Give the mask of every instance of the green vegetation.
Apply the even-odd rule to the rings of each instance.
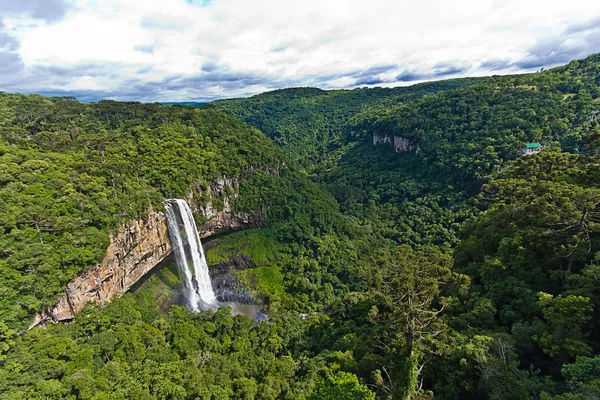
[[[280,245],[277,238],[273,234],[271,230],[262,228],[257,228],[233,233],[221,238],[217,239],[218,246],[212,248],[206,252],[206,256],[208,264],[214,264],[227,261],[233,257],[243,254],[249,256],[254,265],[258,266],[267,265],[278,260],[279,258]]]
[[[465,229],[465,239],[455,250],[455,269],[471,276],[472,282],[467,301],[462,304],[453,325],[458,330],[475,336],[486,332],[507,347],[504,357],[512,357],[531,370],[556,379],[560,379],[562,366],[576,362],[578,356],[591,356],[598,348],[597,333],[600,305],[596,289],[590,280],[595,280],[595,264],[600,253],[600,190],[598,176],[600,158],[547,151],[536,156],[521,158],[514,169],[485,186],[479,199],[492,202],[487,211]],[[521,375],[507,377],[515,384],[514,390],[526,391],[532,377]],[[482,307],[486,308],[487,320],[474,321],[472,316],[483,312]]]
[[[83,106],[69,98],[49,99],[38,96],[0,95],[0,398],[295,399],[587,399],[600,397],[600,153],[600,121],[596,113],[600,91],[600,54],[556,69],[529,75],[444,81],[404,88],[328,92],[309,88],[276,91],[246,99],[215,102],[202,108],[105,102]],[[170,304],[177,279],[167,267],[157,273],[135,294],[126,294],[103,308],[89,306],[70,323],[22,332],[31,314],[52,303],[68,280],[102,258],[110,230],[159,206],[163,197],[182,196],[222,175],[240,178],[239,196],[230,201],[236,211],[257,212],[265,217],[265,226],[216,238],[207,252],[208,263],[218,266],[239,258],[248,263],[234,275],[241,285],[268,299],[270,319],[259,323],[242,316],[232,317],[226,308],[194,314]],[[539,142],[546,148],[539,154],[516,158],[524,143]],[[403,144],[397,153],[390,143],[374,143],[374,136]],[[216,198],[212,206],[222,208],[225,202]],[[236,116],[266,133],[240,122]]]
[[[426,83],[400,88],[381,88],[326,91],[314,88],[297,88],[272,91],[245,99],[237,99],[216,101],[206,106],[228,110],[245,122],[257,127],[282,148],[292,159],[308,167],[315,163],[335,156],[339,148],[345,146],[344,127],[353,116],[362,110],[371,108],[384,109],[397,104],[410,101],[445,90],[457,89],[485,81],[492,81],[494,78],[465,78]]]
[[[178,303],[180,294],[181,281],[178,275],[176,263],[172,258],[168,258],[139,281],[129,291],[136,294],[136,300],[140,307],[147,307],[151,309],[157,308],[164,312],[168,312],[173,305]]]
[[[290,352],[303,332],[298,318],[284,314],[272,317],[270,323],[257,326],[248,318],[240,316],[232,317],[228,308],[193,314],[175,305],[168,314],[164,314],[154,305],[127,294],[103,309],[86,309],[69,325],[57,325],[35,330],[22,337],[11,337],[9,344],[11,350],[3,359],[3,372],[0,376],[0,395],[8,399],[36,398],[123,399],[191,398],[210,399],[252,399],[259,394],[262,399],[288,398],[293,399],[301,398],[310,392],[323,367],[317,362],[309,359],[297,365],[294,358],[299,355]]]
[[[234,272],[239,282],[257,298],[264,296],[268,298],[270,311],[277,311],[283,303],[287,305],[293,304],[293,298],[286,293],[286,281],[281,271],[283,257],[281,253],[282,245],[275,236],[271,229],[260,228],[233,233],[217,240],[217,246],[206,251],[207,262],[211,265],[222,263],[239,256],[247,256],[255,268],[242,270]]]
[[[485,182],[508,165],[525,142],[537,141],[573,152],[586,152],[589,137],[599,129],[597,121],[590,122],[591,111],[598,109],[592,100],[597,95],[598,57],[593,56],[586,60],[543,73],[482,83],[459,90],[443,92],[422,100],[383,110],[369,110],[355,116],[347,130],[348,151],[320,179],[327,183],[345,213],[355,216],[366,224],[374,224],[377,231],[397,242],[415,245],[434,244],[448,247],[458,243],[457,232],[464,221],[472,217],[476,211],[467,203]],[[398,156],[388,144],[372,145],[373,134],[401,137],[420,149],[419,153],[410,150]],[[535,91],[518,88],[524,82],[530,82],[540,89]],[[575,95],[564,102],[561,90],[575,91]]]
[[[54,303],[68,280],[101,260],[108,244],[108,233],[130,219],[144,217],[149,208],[160,209],[163,197],[183,197],[190,189],[222,176],[243,177],[239,194],[234,203],[236,210],[266,213],[269,227],[241,234],[257,268],[247,272],[246,279],[256,281],[257,289],[270,297],[272,308],[325,309],[341,293],[360,282],[357,275],[359,251],[349,237],[357,226],[340,215],[334,199],[301,174],[285,166],[282,152],[258,131],[221,111],[187,107],[108,102],[84,105],[69,99],[1,94],[0,112],[3,116],[1,134],[2,179],[0,189],[2,208],[0,273],[2,279],[0,397],[90,398],[115,397],[158,398],[179,397],[253,398],[258,391],[265,398],[301,398],[310,394],[319,378],[340,368],[309,357],[300,369],[294,362],[302,350],[295,346],[295,359],[273,332],[278,330],[272,317],[263,337],[250,338],[237,326],[241,324],[255,334],[254,324],[244,317],[231,318],[227,309],[200,317],[174,307],[168,317],[162,313],[174,301],[170,288],[178,281],[166,267],[151,279],[135,299],[127,295],[104,309],[86,309],[70,326],[53,326],[22,333],[34,313]],[[229,333],[208,349],[197,342],[192,348],[167,331],[170,323],[177,325],[184,336],[188,328],[203,336],[217,333],[213,320]],[[233,339],[273,348],[272,359],[257,363],[259,348],[250,346],[245,354]],[[177,346],[186,352],[201,345],[203,350],[192,355],[178,353]],[[281,310],[283,320],[301,324],[297,314],[286,318]],[[290,378],[298,372],[300,382],[294,389]],[[342,241],[347,247],[328,246],[330,240]],[[298,267],[307,269],[303,277],[295,273]],[[211,363],[211,370],[200,371],[205,363]],[[210,380],[190,379],[195,374]]]
[[[439,398],[458,398],[466,395],[502,398],[523,398],[550,397],[567,389],[562,366],[575,362],[578,357],[598,354],[598,311],[590,289],[598,243],[598,156],[575,155],[547,149],[540,155],[513,161],[524,142],[536,142],[572,153],[594,154],[600,127],[593,113],[597,108],[600,80],[600,55],[595,55],[543,73],[472,82],[457,90],[446,90],[407,102],[363,102],[360,110],[342,120],[326,112],[309,119],[306,114],[308,106],[336,96],[339,110],[360,92],[279,91],[245,99],[216,103],[263,130],[301,163],[312,179],[322,184],[337,200],[343,213],[350,216],[380,240],[379,247],[386,248],[386,240],[417,247],[433,245],[456,249],[454,270],[462,284],[446,286],[432,305],[434,313],[446,298],[435,349],[416,354],[411,363],[389,356],[402,349],[402,337],[389,338],[390,354],[370,348],[368,353],[380,355],[387,372],[379,368],[381,385],[366,373],[358,374],[384,397],[389,392],[399,398],[410,396],[414,380],[393,375],[401,370],[407,378],[419,362],[423,363],[424,388],[432,388]],[[397,154],[389,144],[373,145],[373,135],[405,138],[413,149]],[[335,127],[335,141],[313,140],[318,117]],[[304,146],[304,154],[278,133],[291,126],[295,140]],[[339,337],[347,337],[347,321],[330,324],[330,330],[339,325]],[[357,347],[349,347],[358,363],[366,362]],[[301,118],[308,126],[283,122],[285,118]],[[589,289],[568,290],[575,282]],[[405,382],[401,388],[393,388],[392,381]],[[362,338],[367,342],[376,334],[371,332]],[[501,365],[511,366],[499,376]],[[405,280],[411,271],[404,271],[401,276]],[[351,310],[331,312],[346,315]],[[367,278],[370,268],[362,267]],[[276,114],[285,109],[286,116]]]
[[[109,101],[86,105],[64,98],[49,99],[44,97],[0,94],[0,101],[0,266],[1,292],[0,309],[3,321],[13,327],[23,327],[34,313],[55,303],[66,282],[102,259],[108,244],[108,233],[121,223],[144,216],[150,207],[160,208],[163,197],[183,197],[196,181],[206,182],[221,176],[238,176],[250,167],[277,166],[282,162],[282,153],[260,133],[223,112],[175,106],[164,107],[158,104],[120,103]]]
[[[393,89],[366,89],[326,92],[313,89],[291,89],[272,92],[250,98],[217,102],[210,105],[227,109],[247,122],[258,127],[305,167],[305,171],[316,181],[324,183],[339,203],[343,213],[357,218],[363,226],[370,226],[377,233],[398,243],[452,247],[458,242],[457,233],[464,221],[472,217],[476,211],[468,204],[468,200],[476,195],[482,185],[515,158],[523,143],[536,141],[576,153],[586,152],[589,137],[599,130],[597,121],[591,121],[592,111],[597,110],[599,63],[599,55],[542,73],[515,76],[443,81]],[[373,135],[404,138],[420,152],[408,151],[399,155],[387,144],[373,145]],[[301,143],[296,146],[282,136],[281,130],[294,128],[288,135]],[[327,137],[316,138],[314,131],[330,132]]]

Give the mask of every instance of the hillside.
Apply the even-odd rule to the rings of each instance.
[[[600,54],[537,74],[433,82],[403,88],[330,91],[308,88],[285,89],[248,98],[214,102],[203,107],[111,102],[82,105],[74,99],[0,94],[0,398],[165,399],[509,399],[580,400],[600,397],[600,294],[598,290],[600,246]],[[161,211],[164,197],[192,197],[216,210],[225,210],[225,199],[206,195],[206,189],[234,177],[237,186],[220,185],[229,208],[261,217],[260,226],[211,238],[206,247],[211,276],[227,270],[231,286],[264,301],[269,320],[258,322],[241,315],[232,316],[227,307],[193,313],[168,301],[166,293],[181,285],[167,264],[133,293],[124,293],[105,306],[90,304],[70,322],[24,331],[32,315],[55,302],[68,280],[97,263],[105,255],[109,236],[121,223],[145,216],[150,209]],[[516,158],[524,142],[540,142],[546,148],[539,154]],[[208,221],[199,211],[194,217],[199,228]]]
[[[344,211],[360,219],[366,224],[375,224],[378,232],[400,243],[450,246],[457,243],[457,232],[463,221],[471,217],[475,211],[466,203],[490,177],[515,158],[523,143],[540,141],[545,145],[558,146],[569,152],[587,152],[588,138],[597,131],[597,115],[592,113],[600,109],[598,85],[599,55],[592,55],[586,59],[540,73],[515,76],[443,81],[393,89],[363,89],[351,91],[321,91],[314,89],[295,89],[271,92],[250,98],[210,103],[227,109],[247,122],[258,127],[275,140],[287,153],[295,156],[314,180],[325,183],[336,197]],[[381,145],[373,146],[374,138],[404,139],[413,150],[397,154],[391,146]],[[319,126],[332,127],[321,130],[332,135],[316,137]],[[293,139],[287,139],[285,128]]]
[[[445,90],[450,90],[465,87],[484,81],[492,81],[494,78],[466,78],[419,84],[407,87],[391,88],[366,88],[351,90],[338,90],[326,91],[314,88],[295,88],[272,91],[244,99],[221,100],[210,103],[209,107],[228,110],[243,121],[258,128],[278,144],[291,159],[300,163],[307,168],[328,158],[337,149],[344,146],[346,142],[343,132],[348,121],[357,113],[367,108],[385,108],[411,101]]]
[[[22,326],[36,312],[53,304],[68,281],[100,261],[108,245],[108,234],[124,222],[145,216],[150,208],[160,211],[163,198],[185,196],[197,186],[201,187],[220,177],[243,177],[250,182],[260,181],[260,192],[242,179],[241,195],[236,201],[236,209],[252,211],[263,208],[273,216],[268,221],[286,221],[290,216],[276,215],[282,207],[291,210],[293,200],[298,196],[297,224],[307,223],[311,228],[301,228],[293,237],[297,239],[324,234],[310,218],[315,213],[322,215],[322,230],[330,229],[332,222],[327,219],[337,211],[331,200],[294,171],[282,168],[279,177],[260,172],[269,168],[281,169],[284,154],[258,131],[243,124],[230,115],[216,110],[200,110],[196,108],[109,102],[87,105],[68,99],[2,94],[0,98],[0,113],[3,117],[0,129],[0,198],[1,244],[0,273],[2,277],[2,319],[10,326]],[[324,202],[324,206],[299,206],[311,202]],[[274,202],[279,198],[290,199],[282,205]],[[301,222],[299,215],[306,215],[309,221]],[[300,188],[295,193],[285,186]]]
[[[314,180],[323,183],[339,202],[342,210],[379,236],[417,248],[430,245],[456,247],[454,271],[473,281],[468,296],[443,289],[452,305],[447,318],[457,347],[446,356],[430,359],[430,382],[438,398],[457,398],[458,393],[485,393],[496,398],[539,398],[541,392],[562,393],[568,381],[574,394],[556,398],[585,398],[576,393],[598,390],[592,376],[598,365],[598,303],[593,284],[598,247],[598,212],[600,195],[597,184],[600,95],[600,55],[594,55],[542,73],[497,78],[392,106],[367,107],[344,121],[337,134],[338,145],[322,157],[299,157]],[[257,98],[221,103],[233,112],[273,133],[278,130],[263,124],[269,112],[256,107]],[[504,362],[511,368],[502,373],[497,370],[500,360],[491,355],[462,368],[452,362],[475,356],[470,352],[482,346],[490,351],[505,347]],[[282,99],[276,110],[287,110],[272,121],[296,119],[295,105],[323,95],[316,91],[301,98]],[[548,148],[541,155],[514,161],[524,142],[539,142]],[[312,127],[294,130],[299,140],[314,139]],[[293,143],[279,140],[285,151],[297,154]],[[327,140],[305,148],[319,148]],[[318,117],[334,113],[329,108]],[[339,320],[340,330],[347,324]],[[488,376],[497,376],[496,384]]]
[[[514,141],[527,140],[556,140],[559,133],[561,144],[573,151],[586,142],[576,132],[564,132],[570,125],[579,121],[578,116],[597,108],[596,104],[599,95],[597,78],[598,58],[597,54],[561,67],[535,74],[456,79],[423,83],[406,87],[324,91],[316,88],[298,88],[278,90],[243,99],[222,100],[209,103],[209,107],[226,109],[247,123],[257,127],[278,144],[285,152],[310,170],[313,164],[324,163],[337,149],[355,141],[364,133],[371,134],[378,130],[383,133],[399,133],[410,134],[424,141],[440,138],[451,141],[459,131],[466,130],[467,136],[475,129],[484,137],[496,136],[504,129],[516,129]],[[464,119],[473,117],[477,119],[476,124],[486,124],[486,130],[482,131],[480,126],[465,127]],[[502,157],[513,156],[511,149],[500,149]],[[496,138],[505,146],[514,146],[516,143],[504,143],[507,138]],[[539,123],[545,124],[543,132],[533,130]],[[449,109],[459,113],[448,120]],[[482,115],[472,115],[471,111],[481,108]],[[518,110],[517,115],[501,115],[502,111],[511,113]],[[538,119],[530,122],[531,116]],[[448,127],[454,131],[445,132]],[[426,108],[432,108],[428,114]]]

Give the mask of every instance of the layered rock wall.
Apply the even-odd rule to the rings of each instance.
[[[207,188],[197,187],[188,194],[188,201],[191,206],[192,211],[200,214],[207,222],[199,225],[198,228],[199,235],[203,238],[212,236],[216,234],[238,230],[251,226],[256,226],[264,224],[262,213],[258,212],[251,213],[247,212],[234,212],[231,202],[239,196],[239,179],[223,177],[211,182]],[[219,207],[215,206],[215,202],[221,206]]]
[[[71,319],[89,302],[104,304],[116,295],[126,291],[157,264],[166,258],[172,251],[164,213],[150,211],[146,218],[121,225],[117,233],[110,235],[110,243],[106,254],[101,263],[90,269],[68,283],[62,297],[54,306],[37,315],[32,322],[32,326],[50,320],[54,322],[63,321]]]
[[[419,145],[414,145],[406,138],[398,136],[393,136],[378,134],[373,134],[373,145],[382,144],[387,144],[393,147],[396,152],[415,151],[415,153],[419,153],[421,149]]]

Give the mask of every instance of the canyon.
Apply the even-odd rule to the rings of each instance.
[[[56,304],[37,314],[31,321],[30,328],[49,322],[53,323],[70,320],[90,302],[103,305],[113,298],[127,291],[146,274],[172,253],[173,249],[169,237],[165,212],[150,209],[144,217],[121,225],[118,230],[110,235],[110,242],[105,255],[101,262],[67,283],[65,290]],[[197,184],[188,194],[186,199],[190,204],[193,212],[204,222],[197,225],[199,237],[203,239],[214,235],[262,225],[264,216],[260,213],[234,211],[231,203],[239,194],[239,181],[235,178],[222,177],[213,181],[204,188]],[[215,203],[222,205],[215,208]]]

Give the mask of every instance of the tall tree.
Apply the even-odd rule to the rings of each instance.
[[[452,262],[451,257],[434,248],[427,248],[423,250],[413,250],[408,244],[397,248],[393,253],[381,256],[375,263],[375,270],[372,277],[372,285],[373,297],[376,303],[371,312],[374,321],[383,325],[384,329],[380,337],[381,343],[388,351],[390,356],[390,371],[383,369],[390,381],[388,388],[393,397],[399,399],[412,399],[420,389],[418,376],[422,368],[423,356],[428,352],[438,352],[440,336],[446,331],[446,324],[440,316],[446,303],[440,296],[440,289],[442,285],[449,283],[457,277],[451,272]]]

